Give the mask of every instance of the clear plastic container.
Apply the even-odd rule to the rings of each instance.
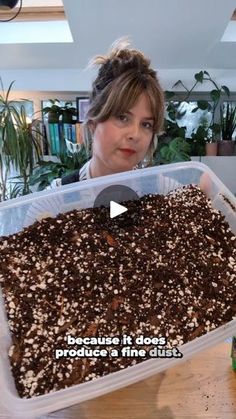
[[[186,162],[126,172],[120,174],[107,176],[64,186],[55,190],[40,192],[8,201],[0,204],[0,235],[5,236],[16,233],[39,218],[49,214],[54,216],[58,213],[77,208],[85,208],[93,206],[94,200],[101,190],[113,184],[126,185],[133,189],[141,196],[148,193],[162,193],[159,187],[159,174],[186,185],[192,183],[202,187],[212,201],[213,206],[221,211],[225,216],[232,230],[236,235],[236,199],[232,194],[206,165],[196,162]],[[139,364],[92,381],[76,385],[72,387],[49,394],[28,399],[21,399],[17,394],[11,371],[7,353],[11,339],[6,319],[6,315],[1,294],[0,295],[0,378],[1,400],[12,416],[25,418],[29,416],[33,417],[61,409],[83,401],[91,399],[139,381],[181,362],[202,350],[214,345],[235,334],[236,326],[236,319],[199,338],[195,339],[189,343],[182,345],[179,349],[183,354],[183,358],[162,359],[164,358],[151,359]]]

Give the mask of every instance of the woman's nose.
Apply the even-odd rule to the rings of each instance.
[[[129,127],[128,134],[128,138],[132,140],[137,140],[135,141],[139,140],[140,136],[140,127],[139,123],[134,123],[136,122],[132,123]]]

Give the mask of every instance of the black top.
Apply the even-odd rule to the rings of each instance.
[[[61,185],[64,185],[72,183],[77,182],[80,180],[80,175],[79,170],[76,171],[71,173],[63,177],[62,177],[61,181]]]

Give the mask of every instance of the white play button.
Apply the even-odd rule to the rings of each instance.
[[[113,218],[127,211],[127,208],[125,206],[121,205],[114,201],[110,201],[110,218]]]

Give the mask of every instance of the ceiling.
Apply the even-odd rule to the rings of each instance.
[[[0,70],[44,69],[84,69],[93,55],[105,53],[113,41],[122,36],[127,35],[132,39],[134,47],[140,49],[151,58],[153,67],[160,69],[232,69],[236,69],[236,42],[221,42],[222,37],[229,22],[235,7],[235,0],[177,0],[118,0],[63,0],[64,7],[74,42],[70,43],[4,44],[0,44]],[[10,29],[14,31],[14,21],[8,24]],[[7,23],[0,23],[0,39],[3,26]]]

